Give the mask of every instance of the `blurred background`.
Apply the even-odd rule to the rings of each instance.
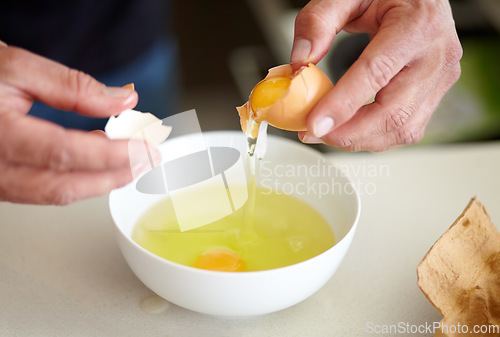
[[[174,26],[180,53],[182,89],[179,112],[196,108],[202,130],[239,129],[239,119],[235,107],[244,103],[254,85],[264,77],[270,67],[288,62],[293,38],[293,28],[295,16],[308,1],[290,0],[259,0],[210,2],[194,0],[188,2],[173,0]],[[500,0],[452,0],[451,4],[459,36],[464,49],[461,78],[445,97],[431,120],[422,144],[488,140],[500,138],[500,102],[498,98],[500,91]],[[358,56],[368,42],[367,36],[343,33],[337,37],[329,53],[319,65],[335,82]],[[272,133],[296,139],[296,133],[277,130],[270,127]],[[325,146],[318,146],[321,151],[334,150]]]

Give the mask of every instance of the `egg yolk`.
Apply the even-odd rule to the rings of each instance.
[[[250,96],[250,105],[254,111],[270,106],[280,99],[285,96],[290,85],[291,79],[287,77],[276,77],[271,79],[262,81],[257,85],[254,88]]]
[[[198,257],[194,264],[194,267],[204,269],[219,271],[245,271],[246,269],[245,263],[239,256],[239,255],[232,251],[223,249],[212,249],[204,252]]]

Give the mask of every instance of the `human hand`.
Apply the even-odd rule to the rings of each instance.
[[[298,133],[304,143],[323,143],[351,151],[381,151],[407,144],[418,142],[423,136],[426,125],[442,97],[459,78],[462,49],[458,39],[448,0],[421,0],[417,1],[399,0],[311,0],[296,17],[294,43],[291,56],[292,67],[297,68],[310,62],[317,63],[328,51],[336,34],[343,30],[353,33],[370,33],[371,41],[360,56],[333,88],[311,111],[308,118],[308,131]],[[375,95],[375,102],[365,105]]]
[[[109,117],[136,105],[138,98],[134,89],[107,87],[90,76],[19,48],[9,47],[0,41],[0,200],[24,203],[49,204],[67,204],[80,199],[99,195],[126,184],[132,180],[131,164],[133,170],[140,170],[144,166],[142,162],[129,163],[129,145],[127,140],[110,140],[96,133],[89,133],[77,130],[68,130],[47,121],[27,115],[34,100],[39,100],[58,109],[75,111],[91,117]],[[141,151],[132,144],[131,151]]]

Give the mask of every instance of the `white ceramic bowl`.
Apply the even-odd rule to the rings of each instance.
[[[269,137],[267,152],[262,165],[266,167],[264,183],[283,188],[283,192],[290,193],[314,206],[328,221],[334,232],[336,243],[333,247],[323,253],[308,260],[289,266],[270,270],[242,272],[223,272],[204,270],[182,265],[166,260],[147,251],[131,239],[131,234],[137,218],[151,206],[166,196],[145,194],[137,191],[135,182],[125,187],[111,192],[110,199],[110,210],[115,223],[118,243],[122,253],[130,267],[139,279],[149,288],[160,296],[173,303],[185,308],[202,313],[220,316],[238,317],[258,315],[277,311],[299,303],[320,289],[331,277],[343,259],[352,241],[360,213],[360,202],[358,193],[348,178],[341,175],[338,170],[328,165],[324,166],[324,159],[322,154],[299,143],[277,137]],[[242,154],[241,158],[246,159],[246,140],[240,131],[217,131],[203,134],[207,145],[211,147],[220,146],[238,148]],[[161,151],[170,155],[191,140],[189,136],[183,136],[160,145]],[[309,184],[316,184],[316,190]]]

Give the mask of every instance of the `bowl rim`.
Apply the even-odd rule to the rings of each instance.
[[[108,200],[108,204],[114,227],[125,240],[132,244],[137,249],[159,262],[163,263],[187,272],[192,272],[221,277],[250,277],[250,275],[261,275],[267,273],[272,273],[283,272],[296,266],[306,264],[334,250],[341,242],[345,242],[347,237],[353,234],[356,230],[359,220],[361,212],[361,201],[359,192],[352,180],[347,174],[343,174],[343,176],[351,186],[354,192],[356,207],[356,213],[354,219],[349,225],[350,227],[346,234],[332,246],[326,250],[308,259],[289,265],[276,268],[261,270],[239,272],[235,271],[220,271],[203,269],[185,265],[175,262],[159,256],[149,251],[141,246],[128,235],[124,231],[117,223],[112,206],[113,195],[116,195],[123,188],[135,183],[142,175],[141,175],[125,186],[111,191]],[[304,147],[302,144],[286,138],[274,135],[268,135],[268,139],[272,139],[274,141],[286,143],[294,147],[298,147],[302,150],[309,151],[324,158],[325,163],[334,167],[339,171],[341,170],[337,167],[320,152],[309,147]],[[212,130],[201,133],[208,136],[219,135],[243,135],[240,131],[230,130]],[[191,135],[190,133],[179,137],[180,138]]]

